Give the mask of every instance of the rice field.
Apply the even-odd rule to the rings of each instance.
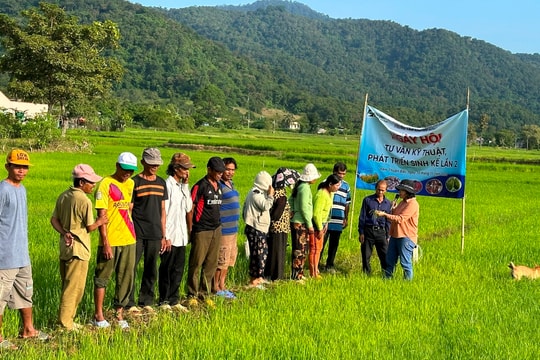
[[[159,147],[166,163],[177,150],[188,153],[198,168],[191,170],[190,183],[194,183],[206,173],[206,160],[212,156],[234,156],[239,164],[234,181],[242,196],[247,195],[257,171],[266,170],[272,174],[281,165],[301,170],[306,162],[313,162],[324,176],[330,174],[335,161],[342,160],[350,167],[346,179],[353,184],[358,139],[294,134],[268,134],[256,131],[182,134],[128,129],[125,133],[70,133],[70,138],[89,141],[91,151],[73,153],[59,152],[30,153],[32,166],[24,183],[28,191],[30,251],[34,273],[34,320],[36,327],[51,333],[54,339],[44,343],[16,340],[20,325],[18,313],[7,309],[4,315],[3,335],[21,346],[16,352],[0,351],[1,359],[254,359],[533,359],[538,357],[540,311],[536,303],[540,293],[539,283],[529,280],[513,281],[507,266],[509,262],[531,266],[540,263],[540,246],[537,242],[540,184],[539,152],[469,148],[465,201],[419,197],[420,210],[419,241],[421,256],[412,282],[402,281],[399,265],[395,279],[383,281],[376,256],[372,260],[374,276],[362,275],[357,228],[360,200],[370,192],[355,190],[350,229],[344,230],[336,261],[338,275],[323,274],[323,280],[309,280],[303,283],[283,281],[272,284],[265,290],[247,288],[247,262],[241,247],[236,267],[231,270],[228,281],[239,298],[233,301],[215,298],[216,307],[201,307],[186,314],[164,313],[130,320],[131,328],[127,333],[115,327],[99,331],[88,326],[78,333],[60,332],[55,325],[60,291],[58,264],[57,235],[49,223],[56,197],[71,184],[70,172],[77,163],[88,163],[101,175],[112,174],[118,153],[131,150],[139,159],[145,146]],[[93,315],[92,276],[95,264],[92,258],[85,296],[79,309],[78,322],[87,323]],[[465,209],[464,247],[462,252],[461,219],[463,205]],[[112,293],[110,285],[105,304],[110,309]],[[98,233],[93,233],[94,257]],[[165,165],[158,172],[165,178]],[[245,241],[241,233],[238,246]]]

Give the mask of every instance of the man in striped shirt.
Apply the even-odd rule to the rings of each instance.
[[[328,230],[324,240],[323,249],[321,253],[321,259],[318,261],[322,262],[322,255],[326,246],[327,242],[329,242],[327,259],[325,268],[326,272],[335,273],[334,262],[338,247],[342,231],[347,227],[348,223],[349,206],[351,201],[350,190],[349,184],[344,180],[347,170],[347,166],[342,162],[338,162],[334,165],[333,174],[337,175],[342,180],[341,185],[337,192],[334,193],[333,202],[330,214],[330,219],[328,223]]]
[[[216,295],[231,299],[235,298],[235,294],[226,289],[225,282],[229,267],[234,267],[238,251],[237,241],[238,225],[240,211],[239,194],[234,185],[232,180],[238,165],[233,157],[223,158],[225,166],[225,170],[220,181],[222,193],[222,203],[220,209],[222,232],[218,261],[218,266],[214,278],[214,289]]]

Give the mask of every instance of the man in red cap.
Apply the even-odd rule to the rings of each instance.
[[[105,213],[94,222],[93,206],[86,194],[92,193],[96,183],[102,180],[89,165],[79,164],[72,170],[73,185],[58,197],[50,222],[53,227],[60,235],[59,243],[60,255],[60,272],[62,283],[62,289],[58,319],[59,325],[68,330],[72,330],[83,327],[79,324],[73,323],[77,308],[84,294],[85,287],[91,253],[91,243],[90,232],[95,230],[100,226],[109,222]]]

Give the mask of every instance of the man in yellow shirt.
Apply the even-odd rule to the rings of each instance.
[[[94,285],[95,316],[92,324],[100,328],[105,328],[110,326],[109,322],[104,318],[103,305],[107,284],[114,271],[116,276],[116,289],[114,299],[114,304],[118,326],[123,329],[130,328],[127,322],[123,317],[123,309],[128,303],[133,284],[136,245],[134,225],[131,216],[132,204],[131,200],[135,183],[131,178],[137,167],[137,158],[131,153],[125,152],[120,154],[116,164],[116,170],[114,174],[103,179],[96,193],[96,201],[95,206],[100,217],[106,215],[109,223],[99,226],[100,242],[97,253],[97,265],[95,270]]]

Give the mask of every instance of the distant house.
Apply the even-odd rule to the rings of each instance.
[[[38,104],[25,102],[13,101],[8,98],[0,91],[0,110],[2,111],[11,113],[15,115],[19,114],[23,114],[25,118],[33,118],[37,115],[46,113],[48,109],[47,104]]]
[[[291,121],[289,124],[289,130],[300,130],[300,126],[299,122],[295,121]]]

